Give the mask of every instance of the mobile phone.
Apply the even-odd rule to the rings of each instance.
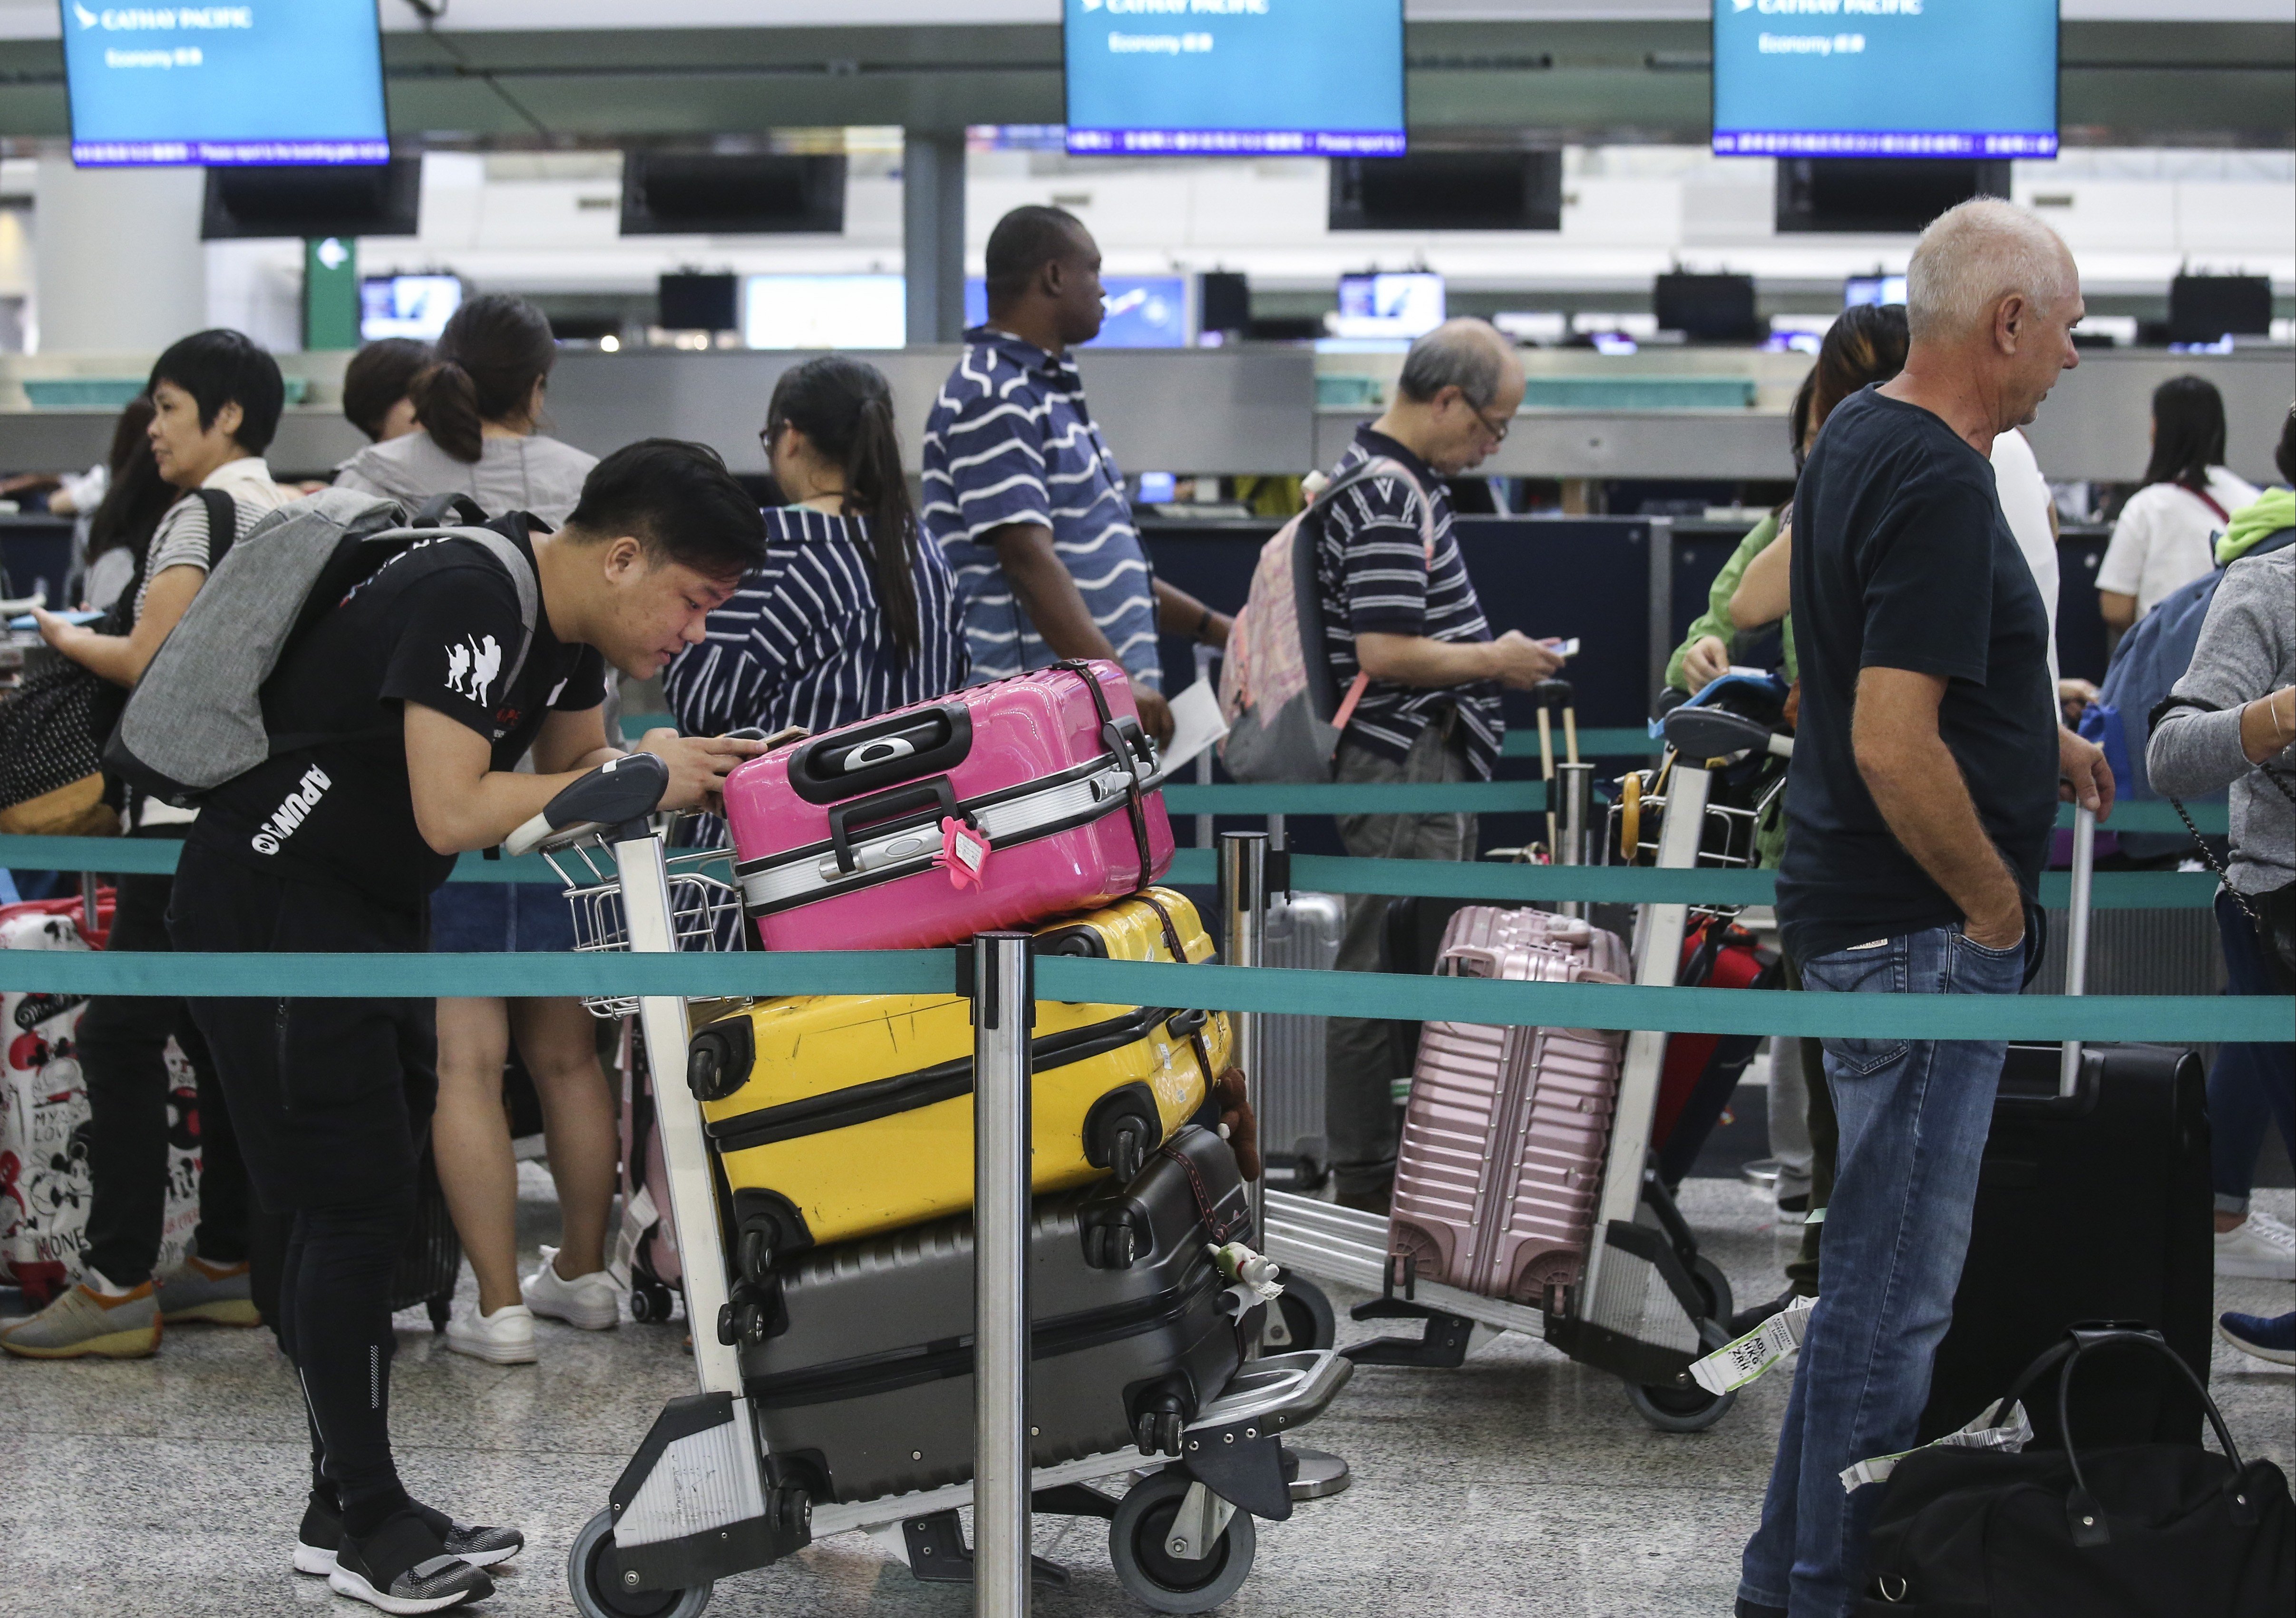
[[[1557,642],[1552,641],[1548,643],[1549,649],[1562,658],[1568,659],[1578,655],[1581,642],[1577,637]]]

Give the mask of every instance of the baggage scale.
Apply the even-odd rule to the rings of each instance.
[[[1579,1285],[1551,1293],[1552,1309],[1493,1298],[1417,1277],[1412,1264],[1390,1253],[1388,1220],[1299,1194],[1267,1192],[1265,1247],[1289,1271],[1377,1291],[1381,1295],[1353,1309],[1355,1319],[1422,1322],[1418,1337],[1384,1337],[1341,1351],[1358,1364],[1454,1367],[1489,1339],[1505,1331],[1542,1337],[1574,1360],[1620,1376],[1634,1409],[1657,1430],[1688,1433],[1710,1427],[1729,1411],[1736,1394],[1710,1394],[1689,1376],[1690,1363],[1726,1343],[1734,1303],[1726,1277],[1705,1256],[1658,1173],[1651,1142],[1667,1035],[1644,1030],[1629,1033],[1585,1273]],[[1715,768],[1757,752],[1790,757],[1792,742],[1758,719],[1704,705],[1675,710],[1662,724],[1673,756],[1662,769],[1635,776],[1626,802],[1611,806],[1611,836],[1592,838],[1592,764],[1561,764],[1560,864],[1586,864],[1590,843],[1634,849],[1661,868],[1751,867],[1753,831],[1761,811],[1710,802]],[[1693,906],[1655,903],[1639,908],[1632,951],[1636,985],[1672,986]],[[1659,821],[1655,841],[1646,835],[1652,816]]]
[[[1348,1381],[1353,1364],[1328,1349],[1248,1359],[1223,1392],[1152,1454],[1128,1449],[1029,1470],[1025,1419],[1028,1038],[1020,1023],[997,1012],[1028,996],[1028,934],[988,934],[974,940],[978,1157],[976,1477],[964,1483],[856,1502],[818,1502],[777,1471],[746,1393],[739,1355],[744,1316],[757,1306],[727,1262],[701,1111],[687,1084],[688,1001],[653,995],[593,1004],[611,1014],[634,1009],[648,1052],[693,1343],[697,1392],[671,1400],[571,1549],[567,1573],[575,1607],[586,1618],[693,1618],[707,1606],[715,1581],[766,1566],[831,1533],[865,1532],[925,1581],[976,1583],[979,1611],[1025,1612],[1030,1581],[1065,1582],[1065,1570],[1029,1556],[1029,1513],[1102,1517],[1111,1522],[1111,1560],[1126,1590],[1157,1612],[1208,1612],[1241,1588],[1255,1558],[1255,1519],[1290,1516],[1295,1456],[1280,1441],[1322,1413]],[[722,948],[739,934],[739,895],[696,855],[668,858],[652,818],[668,778],[659,760],[640,752],[609,762],[569,786],[504,844],[513,855],[540,850],[567,883],[583,949],[671,953],[680,947]],[[957,1513],[974,1507],[978,1545],[965,1546]]]

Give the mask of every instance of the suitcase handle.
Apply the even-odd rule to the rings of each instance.
[[[860,868],[850,838],[854,826],[883,829],[914,819],[919,824],[937,824],[940,818],[964,818],[970,824],[970,817],[961,815],[949,777],[944,775],[924,783],[896,788],[836,806],[828,812],[828,829],[839,871],[850,875]],[[916,815],[918,810],[931,810],[929,815]]]
[[[961,702],[945,702],[923,710],[912,709],[827,734],[801,743],[790,758],[787,775],[791,789],[804,801],[824,806],[953,768],[969,756],[973,727],[969,708]]]

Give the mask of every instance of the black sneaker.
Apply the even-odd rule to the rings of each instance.
[[[410,1509],[395,1513],[372,1532],[361,1537],[341,1536],[329,1584],[332,1591],[364,1602],[398,1618],[437,1612],[489,1597],[495,1589],[488,1575],[444,1548],[440,1537],[422,1516]]]
[[[1727,1323],[1727,1329],[1733,1341],[1756,1330],[1773,1317],[1784,1311],[1800,1295],[1790,1286],[1775,1297],[1737,1311]]]
[[[447,1552],[477,1567],[489,1567],[513,1558],[523,1548],[523,1535],[514,1528],[465,1525],[420,1502],[412,1502],[409,1508],[432,1529]],[[292,1561],[297,1572],[317,1576],[330,1575],[335,1567],[342,1531],[340,1515],[315,1493],[308,1499]]]

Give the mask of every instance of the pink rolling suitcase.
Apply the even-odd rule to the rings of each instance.
[[[1457,910],[1445,928],[1438,959],[1459,947],[1502,948],[1521,944],[1563,950],[1595,970],[1628,981],[1633,976],[1628,949],[1616,933],[1591,926],[1587,922],[1532,908],[1469,906]]]
[[[1030,924],[1050,915],[1095,908],[1149,885],[1170,866],[1175,846],[1160,793],[1142,790],[1155,770],[1155,750],[1141,727],[1126,674],[1113,662],[1070,662],[980,686],[803,741],[744,763],[728,776],[724,794],[744,909],[767,949],[925,948],[953,943],[986,930]]]
[[[1424,1278],[1511,1302],[1552,1308],[1550,1289],[1576,1285],[1582,1274],[1603,1175],[1624,1049],[1624,1033],[1574,1029],[1504,1027],[1430,1022],[1423,1030],[1399,1146],[1389,1248]],[[1557,982],[1620,982],[1624,975],[1589,965],[1587,957],[1624,959],[1616,935],[1594,929],[1584,955],[1567,947],[1573,923],[1562,923],[1563,934],[1551,942],[1503,941],[1447,948],[1437,970],[1445,974]]]

